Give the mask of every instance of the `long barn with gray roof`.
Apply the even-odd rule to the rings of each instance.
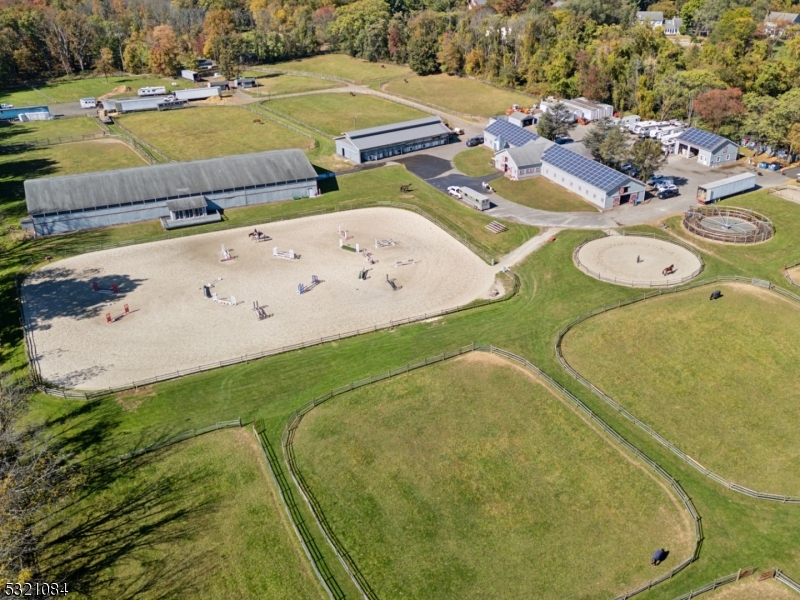
[[[336,153],[356,164],[402,155],[414,151],[446,144],[451,140],[452,132],[437,115],[388,125],[346,132],[340,137],[335,138]]]
[[[24,187],[30,221],[28,225],[39,236],[158,219],[167,229],[221,220],[221,212],[226,209],[318,195],[317,173],[301,150],[290,149],[178,163],[174,163],[40,179],[25,180]]]

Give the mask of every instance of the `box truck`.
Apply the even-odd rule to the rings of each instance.
[[[699,186],[697,190],[697,202],[703,204],[709,204],[724,198],[746,191],[753,189],[756,185],[756,175],[753,173],[744,173]]]

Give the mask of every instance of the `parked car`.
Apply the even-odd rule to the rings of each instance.
[[[456,198],[460,200],[463,199],[463,196],[460,188],[456,186],[451,186],[447,188],[447,193]]]
[[[659,190],[657,196],[660,199],[664,199],[681,195],[679,190],[676,186],[672,185]]]
[[[646,181],[647,185],[655,186],[658,183],[664,179],[665,179],[665,176],[660,174],[654,174]]]
[[[13,108],[13,105],[11,104],[0,103],[0,109],[9,109]]]
[[[484,143],[484,136],[475,136],[467,140],[466,144],[468,147],[472,147],[480,145]]]
[[[454,134],[459,136],[464,134],[464,130],[462,128],[458,127],[454,127],[452,130]]]
[[[671,178],[663,178],[655,184],[656,189],[660,191],[660,190],[665,189],[671,187],[675,187],[674,180]]]
[[[574,139],[567,137],[557,137],[555,141],[555,144],[562,145],[573,143]]]

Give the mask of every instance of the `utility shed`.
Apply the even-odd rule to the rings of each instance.
[[[537,134],[527,130],[504,119],[498,118],[496,120],[492,120],[489,125],[484,131],[484,145],[496,152],[498,152],[510,147],[520,147],[539,138]]]
[[[510,113],[507,118],[508,122],[519,127],[527,127],[533,125],[534,121],[534,116],[530,114],[525,113],[518,111]]]
[[[697,157],[698,163],[711,167],[736,161],[738,157],[738,145],[724,137],[696,128],[690,128],[674,140],[674,151],[676,155],[692,158]]]
[[[453,134],[438,115],[388,125],[346,132],[335,139],[337,154],[357,164],[405,154],[422,149],[443,145],[449,143]]]
[[[541,137],[521,147],[508,148],[499,152],[494,156],[495,168],[502,171],[510,180],[520,180],[540,175],[542,164],[542,156],[545,150],[554,144],[551,140]]]
[[[630,202],[637,203],[644,200],[645,192],[645,184],[598,162],[580,155],[562,146],[552,145],[542,154],[542,175],[603,209],[611,208]]]
[[[319,195],[316,172],[302,151],[295,149],[232,156],[179,163],[171,163],[117,170],[28,180],[24,182],[27,207],[33,229],[38,236],[150,220],[161,219],[165,227],[208,222],[207,218],[219,219],[219,213],[225,209]]]

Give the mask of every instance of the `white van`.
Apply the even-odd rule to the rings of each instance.
[[[139,88],[137,92],[138,96],[147,96],[166,95],[166,87],[162,86],[156,86],[154,87],[147,87]]]
[[[95,98],[80,98],[80,104],[81,108],[86,109],[96,108],[97,103]]]

